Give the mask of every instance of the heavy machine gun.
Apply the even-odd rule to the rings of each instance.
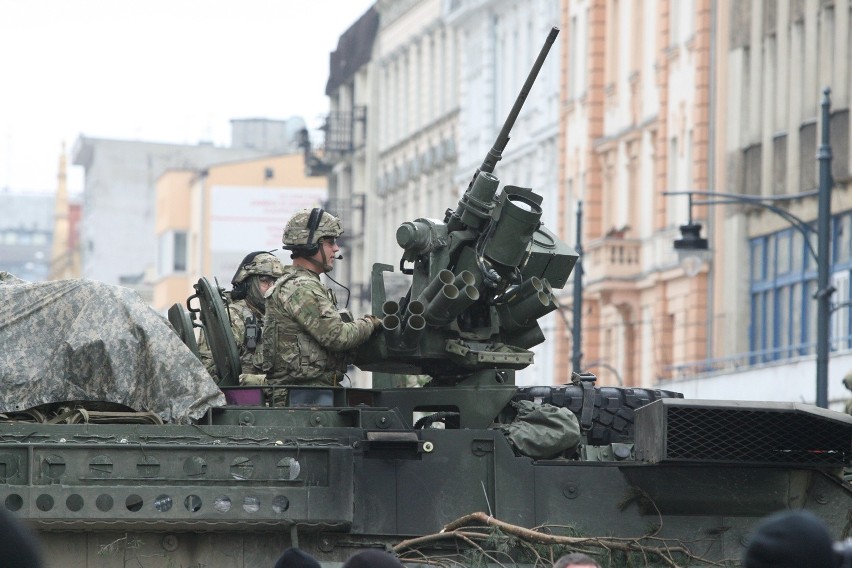
[[[537,320],[557,308],[552,289],[564,286],[578,257],[575,251],[541,223],[543,198],[528,188],[501,184],[493,172],[509,140],[509,133],[516,120],[559,30],[552,28],[521,91],[494,144],[454,210],[448,209],[443,221],[421,218],[400,225],[395,238],[403,251],[399,269],[412,277],[408,291],[400,300],[386,298],[384,273],[394,268],[386,264],[375,264],[372,273],[372,313],[383,316],[384,332],[360,349],[356,364],[364,370],[431,375],[433,386],[514,384],[514,371],[533,363],[532,347],[545,341]]]

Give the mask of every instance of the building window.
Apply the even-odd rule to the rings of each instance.
[[[751,306],[750,347],[752,364],[811,354],[815,353],[816,307],[817,267],[801,233],[792,229],[786,229],[772,234],[752,239],[750,244],[751,268],[750,282]],[[836,288],[831,303],[838,307],[831,315],[830,336],[831,350],[847,350],[852,348],[852,312],[847,305],[850,301],[850,274],[852,270],[850,247],[852,240],[852,212],[845,212],[832,218],[832,250],[831,284]],[[810,238],[811,244],[816,248],[816,239]]]
[[[178,273],[183,273],[187,271],[188,248],[187,233],[184,231],[167,231],[159,236],[158,249],[158,276],[163,277]]]

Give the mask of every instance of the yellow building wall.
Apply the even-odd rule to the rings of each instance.
[[[163,174],[156,183],[156,192],[155,201],[156,205],[155,234],[159,235],[168,230],[187,230],[190,225],[190,192],[192,180],[198,174],[190,170],[171,170]]]
[[[160,275],[154,287],[153,307],[162,313],[175,303],[185,304],[186,298],[193,293],[192,285],[202,276],[208,275],[211,262],[210,257],[211,228],[210,217],[211,188],[218,186],[257,188],[278,188],[282,189],[326,188],[326,177],[310,177],[305,175],[304,159],[301,153],[263,157],[259,159],[218,164],[203,170],[170,170],[163,174],[156,182],[156,207],[155,232],[158,237],[169,231],[186,231],[188,236],[187,267],[186,273]],[[281,219],[281,229],[288,219]],[[228,282],[219,282],[223,286],[228,287]]]

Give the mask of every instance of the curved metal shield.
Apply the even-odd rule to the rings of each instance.
[[[167,313],[168,319],[172,325],[177,334],[196,356],[200,355],[195,335],[192,327],[192,323],[188,312],[181,303],[176,303],[170,307]]]
[[[238,386],[241,367],[238,349],[232,332],[229,316],[219,287],[212,284],[206,277],[201,277],[193,287],[196,291],[195,297],[199,298],[199,308],[202,325],[216,366],[219,386]]]

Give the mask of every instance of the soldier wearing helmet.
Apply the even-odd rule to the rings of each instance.
[[[332,271],[339,249],[336,240],[343,232],[339,219],[320,208],[299,211],[287,222],[283,235],[284,248],[291,251],[292,265],[285,267],[284,274],[267,293],[267,305],[263,343],[263,363],[268,384],[322,386],[335,385],[342,379],[347,366],[354,358],[354,349],[369,339],[373,332],[381,328],[381,320],[371,315],[346,322],[338,311],[334,294],[320,281],[320,275]],[[273,391],[273,405],[286,404],[286,395],[281,388]]]
[[[251,375],[262,374],[262,349],[258,349],[262,342],[262,325],[265,312],[265,294],[284,273],[284,265],[273,253],[262,251],[257,251],[249,254],[241,261],[231,281],[232,287],[227,308],[233,334],[241,360],[241,375]],[[215,377],[216,367],[206,339],[202,331],[199,341],[199,356],[211,374]]]

